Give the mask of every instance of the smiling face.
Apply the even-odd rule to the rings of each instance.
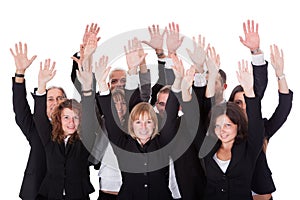
[[[221,141],[223,143],[233,143],[237,134],[237,125],[232,122],[227,115],[224,114],[219,116],[216,119],[215,128],[215,132],[217,136]]]
[[[143,114],[145,115],[140,115],[139,118],[133,121],[133,131],[138,140],[143,144],[145,144],[151,137],[153,133],[155,126],[154,122],[150,117],[149,115]]]
[[[116,88],[123,89],[125,87],[126,81],[126,72],[123,70],[117,70],[119,69],[112,71],[109,78],[109,84],[110,90],[112,90]]]
[[[141,145],[145,144],[148,140],[153,139],[158,133],[158,123],[157,116],[151,104],[150,104],[146,102],[141,102],[134,106],[134,107],[130,113],[129,119],[128,122],[128,131],[132,138],[133,138],[139,141]]]
[[[64,133],[64,136],[66,136],[74,134],[77,130],[80,122],[78,113],[75,112],[75,111],[68,108],[64,108],[62,111],[61,116],[62,129]]]
[[[47,91],[47,114],[48,118],[51,118],[52,112],[54,111],[55,107],[59,105],[61,102],[65,100],[65,96],[62,91],[58,88],[52,88]]]

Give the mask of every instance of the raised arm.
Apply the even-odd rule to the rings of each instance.
[[[49,142],[51,141],[51,138],[52,126],[49,119],[50,116],[47,116],[46,108],[47,108],[46,87],[47,83],[55,76],[55,62],[53,62],[51,67],[51,61],[50,59],[46,59],[44,63],[44,68],[42,61],[40,64],[40,70],[38,76],[38,88],[36,92],[36,94],[33,94],[34,102],[34,111],[33,118],[39,135],[44,146]]]
[[[218,73],[220,66],[220,58],[219,54],[217,54],[214,47],[212,47],[208,46],[208,51],[206,63],[208,70],[209,76],[208,74],[208,79],[206,91],[206,94],[205,94],[207,98],[210,98],[215,96],[215,89],[216,85],[215,85],[218,74]]]
[[[270,57],[271,63],[275,72],[275,76],[276,76],[278,82],[278,86],[279,100],[277,107],[269,120],[264,120],[265,124],[266,134],[267,139],[270,139],[275,133],[284,123],[287,119],[292,107],[293,95],[293,93],[288,87],[287,81],[284,72],[284,61],[283,50],[279,50],[278,46],[274,44],[270,46],[270,50],[271,54]]]
[[[197,42],[195,37],[193,37],[193,45],[194,47],[193,52],[189,49],[187,48],[186,50],[189,56],[195,67],[196,73],[198,73],[202,74],[205,72],[204,68],[204,64],[206,60],[206,56],[208,52],[208,48],[206,47],[205,49],[205,37],[202,37],[200,34],[198,37],[198,42]]]
[[[258,154],[261,150],[263,144],[264,132],[264,126],[261,114],[261,101],[259,97],[256,97],[254,92],[253,85],[253,75],[252,66],[248,67],[248,62],[243,60],[242,61],[238,63],[239,67],[237,74],[237,77],[239,82],[243,88],[245,93],[245,99],[247,106],[246,108],[248,121],[248,142],[253,150],[255,156],[259,155]]]
[[[262,49],[261,51],[260,42],[260,38],[258,30],[259,25],[257,22],[255,25],[254,20],[247,20],[247,24],[246,22],[243,23],[243,27],[245,38],[239,37],[241,42],[244,46],[248,48],[252,55],[252,61],[254,80],[254,89],[255,93],[259,98],[263,98],[264,93],[266,89],[268,81],[268,73],[267,69],[269,63],[264,60],[264,55]]]
[[[34,126],[33,118],[30,107],[26,98],[27,94],[24,76],[27,69],[37,57],[36,55],[32,56],[31,59],[28,59],[27,52],[27,45],[25,42],[24,46],[20,41],[18,44],[15,44],[15,53],[11,48],[10,51],[14,58],[16,69],[15,76],[12,80],[13,102],[13,108],[15,115],[15,120],[18,125],[29,142],[33,132],[32,130]]]
[[[99,30],[100,32],[100,27],[98,27],[98,25],[94,23],[91,23],[91,25],[86,25],[85,32],[82,40],[82,44],[80,46],[80,51],[76,53],[72,56],[73,62],[71,74],[71,79],[75,87],[80,94],[81,92],[81,84],[78,82],[77,77],[76,70],[78,70],[78,63],[75,58],[82,60],[81,58],[84,54],[86,48],[89,43],[90,43],[89,40],[91,41],[91,39],[94,41],[98,42],[99,41],[101,37],[98,36]],[[94,83],[93,87],[94,91],[96,87],[96,86]],[[95,83],[97,82],[93,82]]]

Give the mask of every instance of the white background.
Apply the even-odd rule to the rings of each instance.
[[[114,36],[135,29],[147,28],[148,25],[157,24],[162,28],[172,21],[179,24],[181,33],[189,37],[201,34],[214,46],[221,57],[221,67],[228,75],[228,89],[226,93],[227,99],[233,87],[237,84],[235,73],[237,66],[237,62],[242,59],[251,60],[250,52],[240,42],[238,36],[243,36],[242,23],[248,19],[253,19],[259,23],[259,32],[261,40],[261,48],[265,53],[265,58],[269,61],[269,45],[275,43],[285,51],[285,72],[289,86],[294,92],[294,104],[288,120],[270,141],[267,153],[269,165],[272,171],[277,190],[273,195],[275,199],[295,199],[298,195],[300,175],[299,174],[299,129],[297,125],[300,117],[295,114],[299,110],[298,81],[299,50],[300,38],[299,23],[300,15],[296,1],[260,1],[256,0],[248,1],[221,0],[199,1],[186,0],[181,2],[156,0],[146,1],[94,1],[90,0],[80,1],[57,1],[12,0],[3,2],[0,8],[1,35],[0,40],[0,74],[1,86],[3,90],[1,115],[2,138],[0,144],[0,150],[1,166],[0,170],[1,192],[0,199],[18,199],[19,191],[30,148],[28,143],[16,124],[12,107],[11,79],[15,71],[15,65],[8,48],[14,48],[14,44],[20,41],[28,43],[28,56],[38,55],[37,59],[26,72],[26,81],[29,92],[37,85],[37,75],[40,61],[49,58],[57,62],[57,75],[49,85],[58,85],[64,87],[69,97],[72,97],[74,89],[70,80],[70,76],[72,61],[70,57],[78,50],[86,25],[94,22],[99,24],[101,28],[100,33],[101,38],[99,45]],[[273,112],[278,102],[277,83],[273,69],[270,64],[269,69],[269,84],[262,103],[263,116],[269,118]],[[98,191],[97,172],[92,169],[91,177],[96,190]],[[94,192],[90,197],[95,200],[99,192]],[[32,98],[28,94],[28,100],[32,106]],[[126,43],[120,45],[121,50]]]

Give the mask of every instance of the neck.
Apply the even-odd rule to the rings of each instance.
[[[151,139],[149,138],[143,139],[137,138],[137,140],[141,146],[145,146],[143,145],[145,144]]]

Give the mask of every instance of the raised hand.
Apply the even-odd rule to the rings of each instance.
[[[190,58],[194,64],[196,68],[196,72],[201,73],[205,72],[204,71],[204,65],[206,57],[208,50],[208,48],[205,49],[205,37],[201,38],[201,35],[199,35],[198,38],[198,44],[196,41],[195,37],[193,37],[193,44],[194,48],[193,53],[190,49],[186,48],[186,50]]]
[[[101,56],[98,63],[97,61],[95,64],[95,77],[99,87],[100,92],[102,92],[108,90],[108,85],[106,81],[111,68],[110,66],[108,67],[107,68],[108,61],[108,57],[106,56]]]
[[[246,96],[249,97],[253,97],[255,96],[253,88],[253,82],[254,84],[253,75],[252,65],[248,66],[248,62],[244,60],[238,62],[238,71],[236,72],[237,76],[237,78],[240,84],[243,88]]]
[[[128,74],[132,75],[133,74],[137,74],[137,69],[141,64],[145,62],[145,58],[147,55],[144,51],[140,41],[135,37],[133,40],[128,40],[128,47],[124,46],[124,52],[125,52],[128,69]]]
[[[90,38],[96,38],[97,43],[99,41],[101,37],[97,37],[98,32],[99,34],[100,28],[97,24],[92,23],[90,27],[88,26],[90,25],[86,25],[86,27],[85,32],[83,38],[83,45],[84,49],[86,45],[87,45]]]
[[[55,76],[56,72],[55,68],[56,62],[54,61],[51,67],[51,59],[46,59],[44,63],[44,68],[42,62],[40,62],[40,68],[38,76],[38,93],[44,93],[46,90],[46,86],[49,81]]]
[[[280,76],[284,75],[284,57],[282,48],[279,52],[279,50],[278,46],[274,44],[273,47],[271,44],[270,47],[270,56],[271,64],[273,67],[275,71],[275,73],[277,77],[282,77]]]
[[[260,45],[260,38],[258,32],[258,24],[257,22],[254,28],[254,20],[251,20],[251,24],[250,25],[250,20],[247,20],[247,26],[245,22],[243,24],[243,28],[245,36],[245,39],[243,39],[240,35],[239,37],[242,44],[247,47],[252,51],[258,49],[259,49]]]
[[[195,67],[194,65],[190,65],[192,66],[188,69],[186,71],[182,80],[181,87],[182,91],[186,91],[190,92],[189,91],[192,86],[194,79],[195,71]]]
[[[10,47],[10,51],[13,57],[14,57],[16,69],[16,73],[20,74],[24,74],[26,70],[32,63],[36,58],[37,56],[35,55],[30,58],[32,59],[28,59],[27,54],[27,45],[28,44],[24,43],[24,49],[23,51],[23,46],[21,42],[20,41],[18,45],[16,42],[15,47],[15,53]]]
[[[175,77],[175,79],[182,79],[184,75],[184,66],[181,59],[179,59],[176,55],[172,54],[171,57],[174,65],[172,67]]]
[[[143,40],[142,43],[146,44],[152,48],[156,50],[161,50],[163,49],[163,45],[164,37],[166,31],[164,30],[162,34],[160,32],[159,25],[156,25],[156,27],[153,23],[152,28],[149,25],[148,29],[150,36],[150,41],[147,41]]]
[[[214,47],[210,47],[210,45],[208,45],[208,51],[207,55],[206,62],[205,62],[208,69],[209,74],[209,78],[216,78],[217,75],[220,67],[220,58],[219,54],[217,54]]]
[[[166,37],[166,42],[169,56],[171,54],[172,54],[176,53],[177,49],[181,46],[182,43],[184,38],[183,35],[180,39],[179,34],[179,25],[172,22],[173,23],[169,23],[169,31],[166,26],[165,31],[167,36]]]
[[[90,91],[92,88],[93,76],[92,69],[91,65],[90,65],[83,67],[79,66],[78,70],[76,70],[77,77],[82,86],[82,91]]]

